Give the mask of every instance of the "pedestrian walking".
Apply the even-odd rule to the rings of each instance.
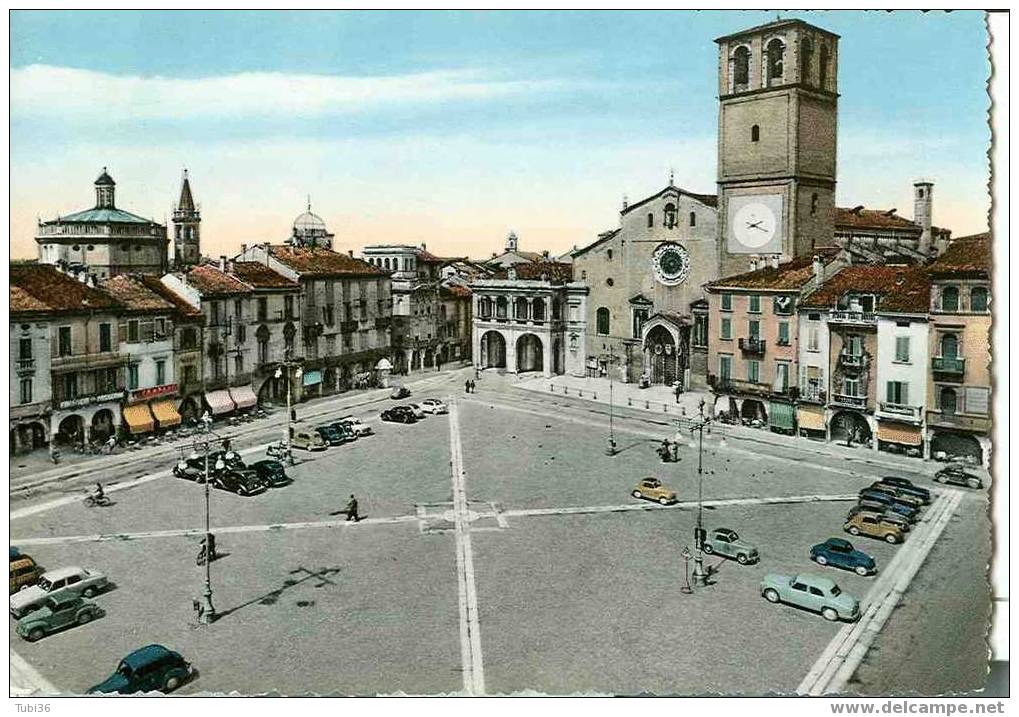
[[[347,518],[347,522],[353,521],[355,522],[359,521],[358,507],[358,503],[354,495],[352,493],[346,507]]]
[[[476,391],[476,385],[474,380],[470,380],[469,383],[470,389],[469,393],[475,393]]]
[[[470,393],[470,380],[468,379],[469,380],[465,380],[465,393]]]

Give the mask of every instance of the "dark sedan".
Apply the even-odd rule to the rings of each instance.
[[[887,492],[868,488],[861,491],[859,495],[860,499],[866,499],[879,502],[885,505],[887,510],[891,510],[902,515],[914,523],[919,516],[919,511],[916,507],[905,502]]]
[[[274,488],[288,485],[294,481],[285,472],[284,466],[281,462],[274,460],[261,460],[250,465],[250,470],[254,471],[257,476],[267,482],[269,486]]]
[[[822,566],[826,565],[851,570],[862,576],[870,575],[877,572],[876,562],[873,557],[857,549],[847,540],[840,538],[830,538],[824,542],[813,546],[810,551],[810,558]]]
[[[418,421],[413,412],[409,407],[403,406],[397,406],[390,409],[384,410],[381,415],[381,420],[387,422],[407,423],[408,424]]]
[[[350,442],[354,441],[358,438],[358,434],[354,430],[350,424],[342,420],[329,424],[329,427],[340,433],[344,438],[344,442]]]
[[[929,504],[931,500],[931,494],[929,490],[916,485],[907,479],[896,476],[882,476],[879,483],[891,487],[903,494],[914,496],[922,500],[925,504]]]
[[[961,468],[954,466],[950,466],[940,470],[934,475],[933,480],[943,484],[968,487],[974,489],[979,489],[983,487],[983,482],[981,478]]]
[[[333,425],[323,425],[314,429],[322,438],[325,442],[331,446],[341,445],[349,441],[344,432],[338,429]]]
[[[270,487],[267,480],[258,476],[255,471],[247,469],[240,470],[227,468],[216,475],[212,480],[212,485],[217,488],[234,493],[241,496],[252,496],[265,492]]]

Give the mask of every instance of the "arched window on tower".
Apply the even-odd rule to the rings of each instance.
[[[829,50],[827,44],[822,44],[819,53],[818,82],[818,86],[826,90],[829,59]]]
[[[751,142],[758,142],[760,138],[760,130],[759,125],[754,124],[751,128],[750,136]]]
[[[667,228],[674,228],[677,224],[677,214],[676,205],[670,202],[665,205],[664,212],[664,226]]]
[[[696,227],[696,213],[692,211],[689,214],[689,226],[692,227]]]
[[[765,56],[767,85],[775,84],[783,78],[785,46],[783,42],[776,37],[767,43]]]
[[[800,81],[806,83],[810,83],[811,79],[811,67],[814,50],[813,41],[808,37],[804,37],[800,44]]]
[[[741,46],[736,48],[733,54],[732,68],[733,84],[732,91],[739,91],[748,89],[749,84],[750,52],[746,46]]]
[[[654,225],[654,217],[653,213],[648,213],[647,216],[647,227],[651,229]]]
[[[608,308],[604,307],[599,307],[596,312],[596,330],[599,335],[608,335],[610,330],[610,313]]]

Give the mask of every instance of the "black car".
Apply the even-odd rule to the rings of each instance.
[[[891,510],[900,514],[912,522],[916,521],[919,515],[919,511],[914,507],[906,504],[885,492],[868,488],[861,491],[858,497],[862,500],[866,500],[884,505],[886,510]]]
[[[332,446],[342,445],[348,440],[343,432],[332,425],[323,425],[314,429],[323,439],[327,443]]]
[[[268,491],[269,484],[267,480],[258,476],[255,471],[248,469],[237,470],[239,469],[226,468],[218,473],[212,479],[212,485],[217,488],[231,492],[241,496],[253,496]]]
[[[980,489],[984,486],[981,478],[956,466],[950,466],[940,470],[934,475],[933,479],[937,482],[949,485],[964,486],[974,489]]]
[[[882,476],[879,482],[884,485],[889,486],[906,495],[912,495],[922,500],[925,504],[929,504],[931,499],[931,494],[928,489],[917,486],[907,479],[896,476]]]
[[[915,508],[920,511],[925,504],[924,499],[918,496],[907,493],[897,487],[886,484],[880,481],[875,481],[866,489],[884,493],[900,502]]]
[[[343,421],[338,421],[331,424],[330,427],[343,435],[345,443],[355,441],[358,437],[357,433],[352,428],[349,424]]]
[[[858,505],[852,507],[848,512],[847,521],[852,519],[857,513],[864,512],[870,513],[875,515],[881,519],[894,524],[903,532],[908,532],[911,527],[910,521],[900,514],[887,509],[883,504],[875,502],[868,501],[861,499]]]
[[[270,487],[280,487],[291,484],[293,481],[285,472],[284,466],[281,462],[274,460],[262,460],[254,463],[249,466],[250,470],[254,471],[257,476],[267,482]]]
[[[405,406],[397,406],[383,411],[381,415],[381,419],[386,422],[413,423],[418,421],[411,409]]]
[[[166,692],[174,690],[192,675],[192,667],[180,654],[161,645],[153,644],[134,651],[121,660],[115,672],[102,682],[89,689],[87,693],[111,693],[128,694],[160,690]]]
[[[178,477],[201,482],[204,481],[205,471],[205,456],[199,456],[197,457],[190,457],[182,459],[176,463],[173,469],[173,474]],[[209,471],[211,475],[216,473],[215,460],[210,457],[209,466]]]
[[[218,451],[210,452],[209,457],[213,466],[218,462],[222,461],[225,467],[237,470],[246,468],[246,464],[238,453],[234,451],[226,451],[220,450]]]

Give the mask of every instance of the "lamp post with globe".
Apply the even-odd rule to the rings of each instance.
[[[293,380],[302,378],[303,372],[299,364],[293,361],[289,355],[279,365],[274,374],[276,380],[286,375],[286,388],[287,406],[285,435],[283,444],[286,459],[290,465],[294,465],[291,442],[293,433],[292,384]]]

